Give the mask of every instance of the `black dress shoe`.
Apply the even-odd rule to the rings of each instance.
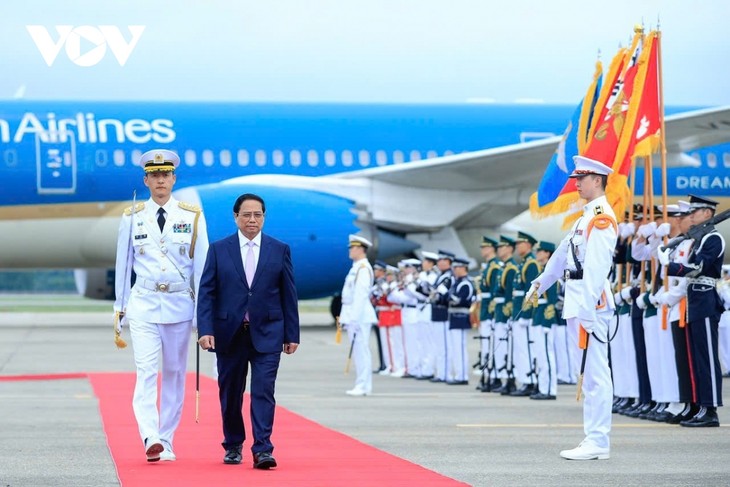
[[[501,387],[497,390],[492,392],[498,392],[502,395],[509,395],[514,391],[516,390],[516,385],[515,387],[514,379],[508,379],[506,383],[504,383],[502,387]]]
[[[253,459],[254,457],[253,467],[257,469],[262,469],[267,470],[273,468],[277,466],[276,461],[270,452],[262,452],[260,453],[255,453]]]
[[[223,460],[224,464],[240,464],[242,460],[241,450],[242,446],[235,446],[226,449],[226,452]]]
[[[459,381],[448,381],[447,379],[446,383],[449,385],[468,385],[468,381],[467,380]]]
[[[428,376],[418,376],[417,375],[416,380],[430,380],[435,376],[431,375],[426,375]]]
[[[538,400],[555,400],[557,396],[542,393],[538,393],[536,394],[532,394],[529,399]]]
[[[437,383],[445,382],[445,380],[438,378],[434,377],[428,380],[430,381],[428,382]]]
[[[700,412],[691,419],[680,422],[680,426],[691,427],[719,427],[720,425],[715,408],[700,407]]]
[[[530,396],[533,392],[533,387],[529,385],[525,385],[518,389],[513,391],[508,395],[515,397],[519,397]]]

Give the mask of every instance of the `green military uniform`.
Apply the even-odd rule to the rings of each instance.
[[[496,378],[494,355],[496,345],[494,335],[494,325],[493,321],[496,303],[493,298],[493,293],[497,287],[502,264],[500,260],[495,256],[485,263],[479,278],[478,285],[481,297],[479,318],[480,322],[480,355],[481,381],[477,388],[483,392],[487,392],[497,388],[501,385]],[[480,245],[482,248],[490,246],[496,249],[498,242],[488,237],[484,236]]]
[[[508,324],[511,320],[513,306],[512,297],[514,277],[519,270],[514,258],[510,257],[504,261],[500,270],[495,278],[496,282],[492,292],[494,307],[495,349],[494,359],[499,378],[506,381],[501,387],[493,391],[506,395],[512,392],[515,388],[512,370],[512,342],[510,330]],[[500,236],[498,247],[508,246],[515,248],[514,240],[505,236]]]

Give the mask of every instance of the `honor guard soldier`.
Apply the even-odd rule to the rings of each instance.
[[[492,291],[496,286],[501,268],[501,263],[496,254],[498,242],[483,235],[480,250],[485,263],[479,279],[479,292],[478,296],[481,300],[480,311],[480,332],[479,336],[480,342],[480,373],[483,379],[477,388],[484,392],[488,392],[501,386],[501,382],[496,376],[494,352],[496,347],[494,332],[494,309]]]
[[[539,275],[539,265],[532,251],[533,246],[538,242],[535,238],[524,232],[518,232],[515,242],[515,249],[521,261],[513,278],[512,334],[513,346],[513,359],[516,379],[521,383],[521,387],[509,394],[513,396],[529,396],[536,392],[535,369],[533,339],[531,335],[531,331],[533,308],[533,303],[524,299],[525,293],[534,279]]]
[[[381,337],[380,329],[381,317],[378,302],[383,296],[379,292],[382,288],[381,284],[385,282],[385,278],[387,265],[385,262],[377,260],[373,265],[374,277],[374,284],[371,293],[371,302],[376,309],[376,314],[378,317],[378,323],[372,325],[376,337],[379,361],[380,365],[377,371],[373,371],[379,373],[384,371],[389,368],[390,363],[384,353],[383,341]]]
[[[555,307],[558,301],[558,286],[553,286],[538,297],[537,306],[534,311],[531,327],[531,336],[535,343],[534,349],[536,360],[537,386],[529,399],[538,400],[556,400],[557,384],[554,332],[557,321],[556,311]],[[541,241],[535,254],[541,270],[545,265],[555,250],[555,244],[548,242]]]
[[[658,256],[661,264],[668,266],[669,276],[688,277],[687,304],[689,339],[699,410],[695,416],[679,423],[684,427],[715,427],[720,425],[716,408],[722,405],[722,374],[718,354],[718,328],[720,317],[725,309],[716,288],[717,282],[721,275],[725,249],[724,238],[714,228],[698,241],[693,241],[687,264],[670,263],[669,259],[670,249],[659,249]],[[714,216],[718,202],[690,194],[691,222],[693,226],[702,224]]]
[[[494,347],[498,350],[495,356],[496,368],[503,383],[502,386],[492,391],[504,395],[508,395],[516,389],[515,384],[513,354],[512,325],[512,312],[513,308],[512,297],[514,278],[518,270],[517,264],[513,257],[515,241],[501,234],[497,253],[503,265],[499,276],[497,289],[493,291],[493,297],[495,304],[495,335],[498,346]]]
[[[447,337],[447,354],[448,359],[446,376],[448,385],[468,385],[468,378],[469,364],[466,340],[468,331],[471,327],[470,318],[470,308],[477,298],[474,287],[468,276],[469,261],[464,258],[454,258],[452,265],[455,280],[448,293],[449,331]]]
[[[421,349],[418,330],[419,316],[419,301],[422,297],[417,291],[417,268],[420,264],[419,259],[411,258],[399,261],[400,277],[399,288],[390,294],[389,299],[401,304],[401,319],[403,331],[403,340],[405,352],[406,372],[402,377],[407,378],[421,377]]]
[[[448,302],[448,294],[454,280],[453,273],[451,267],[455,254],[439,249],[438,254],[437,267],[441,273],[438,278],[435,284],[435,289],[431,299],[432,311],[432,321],[436,330],[434,336],[436,339],[435,345],[436,355],[435,375],[430,382],[445,382],[447,378],[446,373],[448,360],[447,351],[447,337],[449,329]]]
[[[374,281],[374,275],[373,270],[366,256],[367,251],[373,244],[367,239],[358,235],[349,235],[349,256],[353,264],[346,277],[342,292],[342,307],[340,317],[340,322],[347,332],[351,343],[352,360],[354,361],[356,374],[355,386],[345,393],[352,396],[365,396],[372,393],[372,361],[369,344],[369,337],[372,324],[378,322],[375,312],[370,300],[370,294]]]
[[[581,327],[581,338],[575,346],[583,349],[581,371],[583,376],[582,391],[585,397],[583,407],[585,438],[576,449],[560,451],[561,457],[574,460],[608,459],[610,455],[609,435],[611,424],[613,392],[608,360],[608,326],[614,312],[613,294],[608,279],[613,263],[613,257],[617,240],[617,222],[612,209],[605,196],[608,175],[614,171],[600,162],[580,156],[574,156],[575,170],[569,177],[577,179],[576,184],[580,197],[587,201],[582,214],[546,265],[543,272],[532,284],[525,297],[528,301],[536,291],[545,292],[562,276],[566,281],[563,315],[568,322],[568,327],[576,330]]]
[[[186,368],[190,337],[194,322],[195,300],[208,249],[208,240],[205,220],[200,207],[176,200],[172,194],[180,159],[173,151],[157,149],[142,153],[139,164],[144,170],[144,183],[150,190],[151,198],[126,209],[120,223],[117,246],[115,283],[116,299],[114,307],[120,325],[128,322],[133,345],[137,377],[133,400],[133,408],[148,462],[176,459],[172,446],[175,431],[180,421],[183,406]],[[161,352],[163,361],[159,413],[157,407],[159,357]],[[132,271],[136,274],[135,287],[131,287]]]
[[[421,265],[422,269],[418,276],[417,285],[417,292],[422,296],[419,299],[420,304],[419,319],[419,336],[421,337],[422,349],[422,364],[421,371],[422,375],[416,379],[423,380],[429,380],[433,378],[435,374],[436,341],[435,332],[435,328],[431,320],[432,314],[432,308],[430,302],[431,295],[434,290],[439,274],[435,266],[438,260],[438,254],[432,252],[424,251],[422,255]]]

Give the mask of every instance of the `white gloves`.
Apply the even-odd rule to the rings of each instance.
[[[651,222],[647,224],[645,224],[640,226],[638,230],[639,235],[647,239],[654,234],[657,228],[656,222]]]
[[[662,238],[668,236],[670,232],[671,227],[669,223],[665,222],[665,223],[660,224],[657,228],[655,233],[656,237]]]
[[[591,333],[595,330],[594,329],[595,322],[586,320],[580,320],[580,325],[584,328],[587,333]]]
[[[631,292],[632,286],[627,286],[622,289],[621,289],[620,293],[623,300],[624,301],[628,303],[631,298]]]
[[[636,303],[639,308],[643,310],[647,307],[645,299],[645,295],[649,293],[645,293],[638,296]]]
[[[532,299],[534,295],[538,290],[540,286],[540,282],[533,281],[529,289],[526,293],[524,297],[524,302],[527,303]]]
[[[634,235],[636,231],[635,224],[632,222],[627,222],[629,223],[624,223],[622,229],[620,229],[620,238],[625,239],[629,237]]]
[[[657,307],[661,306],[661,302],[659,300],[656,295],[649,293],[648,296],[650,303],[656,307]]]
[[[449,290],[444,284],[440,284],[437,288],[437,291],[441,294],[448,294]]]
[[[661,246],[657,248],[657,256],[658,260],[661,265],[666,266],[668,265],[670,260],[669,256],[671,252],[671,250],[667,248]]]
[[[622,296],[620,291],[614,294],[614,303],[617,305],[622,303],[623,301]]]

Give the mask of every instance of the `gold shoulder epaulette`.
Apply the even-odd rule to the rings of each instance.
[[[140,202],[133,206],[128,207],[124,210],[124,214],[125,216],[129,216],[140,211],[145,208],[145,204],[144,202]]]
[[[178,206],[182,209],[193,212],[197,213],[201,213],[201,209],[199,206],[180,201],[179,203],[178,201]]]

